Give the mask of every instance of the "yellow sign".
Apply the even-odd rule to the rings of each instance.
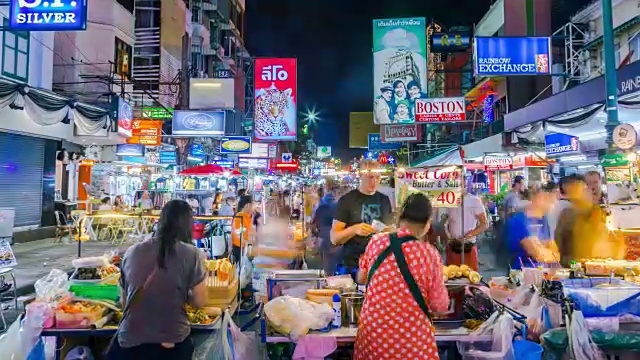
[[[368,133],[380,133],[380,126],[373,123],[373,112],[351,112],[349,116],[349,148],[368,148]]]
[[[227,150],[237,152],[243,151],[249,149],[250,145],[251,144],[246,141],[241,140],[236,139],[232,140],[226,141],[222,143],[222,147]]]

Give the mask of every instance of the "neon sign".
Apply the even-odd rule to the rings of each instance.
[[[39,31],[64,31],[85,30],[87,21],[87,0],[10,0],[10,28],[14,30]]]

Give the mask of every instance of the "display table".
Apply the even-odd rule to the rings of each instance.
[[[54,328],[48,329],[44,329],[41,334],[41,337],[56,337],[56,347],[55,358],[56,360],[63,359],[63,349],[68,339],[75,338],[88,338],[88,345],[91,349],[99,339],[105,340],[111,338],[117,333],[117,326],[108,326],[100,329],[58,329]],[[210,325],[192,325],[191,335],[208,335],[215,331],[220,330],[222,322],[222,316],[218,316]]]

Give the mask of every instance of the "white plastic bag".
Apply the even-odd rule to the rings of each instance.
[[[212,236],[211,239],[211,254],[213,257],[222,256],[227,250],[227,243],[225,238],[222,234],[222,236]]]
[[[53,303],[58,299],[67,295],[69,287],[69,278],[66,272],[58,269],[52,269],[49,274],[44,277],[37,280],[34,285],[37,300],[49,304]]]
[[[265,313],[269,321],[294,340],[300,336],[306,334],[311,330],[315,330],[325,328],[332,320],[334,316],[334,310],[327,304],[318,304],[302,299],[286,296],[282,296],[274,299],[267,303],[264,308]]]
[[[242,256],[241,264],[241,268],[239,269],[239,273],[240,285],[242,289],[244,288],[252,282],[253,264],[247,255],[248,251],[247,247],[245,247]]]
[[[65,358],[65,360],[94,360],[94,357],[91,351],[88,347],[82,346],[77,346],[70,351]]]
[[[260,351],[258,340],[255,332],[247,332],[243,333],[237,325],[233,321],[228,313],[227,314],[229,319],[229,330],[230,330],[233,347],[233,360],[253,360],[261,358],[259,355]]]
[[[472,341],[458,342],[457,346],[463,360],[480,359],[503,360],[515,360],[512,343],[513,337],[515,332],[514,327],[514,320],[509,314],[505,313],[496,312],[475,331],[471,335],[470,337],[491,335],[491,341]]]
[[[27,359],[33,348],[37,345],[40,340],[40,335],[42,331],[42,326],[43,320],[42,316],[29,316],[23,320],[20,318],[14,322],[6,333],[0,336],[0,359],[5,359],[9,360],[14,359]]]

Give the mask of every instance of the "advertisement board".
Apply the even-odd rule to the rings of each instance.
[[[225,154],[248,154],[252,152],[252,141],[251,137],[247,136],[226,136],[221,139],[220,146],[220,153]]]
[[[158,146],[161,144],[162,126],[162,121],[146,120],[134,120],[132,123],[132,137],[126,141],[130,144],[142,144],[148,146]]]
[[[254,136],[255,140],[286,141],[295,141],[297,136],[297,60],[293,58],[256,58],[255,63],[255,73]]]
[[[551,72],[551,37],[474,37],[474,71],[477,76],[533,75],[549,75]]]
[[[73,31],[86,30],[87,22],[87,0],[9,0],[9,28],[13,30],[30,31]]]
[[[373,112],[350,112],[349,117],[349,148],[367,148],[368,144],[368,133],[380,133],[380,125],[376,125],[373,120]]]
[[[268,167],[269,162],[268,159],[264,158],[251,158],[239,157],[238,167],[242,169],[259,169],[266,170]]]
[[[514,165],[513,162],[513,158],[509,156],[484,156],[483,161],[485,171],[489,171],[508,170],[513,169]]]
[[[143,107],[142,110],[142,118],[147,119],[173,119],[173,113],[174,109],[173,108],[151,107]]]
[[[332,150],[331,146],[318,146],[317,149],[317,157],[321,159],[324,158],[331,157],[332,155]]]
[[[122,136],[127,138],[132,136],[133,114],[133,108],[122,97],[116,96],[116,100],[115,103],[117,107],[115,110],[116,114],[115,118],[117,119],[117,133]]]
[[[443,33],[433,33],[431,37],[430,52],[438,53],[463,52],[469,49],[471,45],[471,35],[466,32],[445,32]]]
[[[243,154],[242,157],[249,158],[270,158],[270,147],[276,145],[271,143],[267,143],[253,142],[251,146],[251,152]],[[275,153],[274,156],[275,158]]]
[[[416,117],[416,122],[425,123],[432,123],[449,122],[464,121],[466,118],[466,114],[464,97],[451,97],[449,98],[438,98],[416,99],[415,109]]]
[[[381,134],[368,134],[368,150],[371,152],[387,150],[396,150],[402,147],[402,144],[398,142],[381,142]]]
[[[182,136],[219,136],[224,135],[225,125],[225,110],[204,111],[175,110],[173,114],[172,127],[172,134]]]
[[[545,135],[545,152],[547,156],[579,152],[579,138],[576,136],[566,134],[558,133],[551,133]]]
[[[210,78],[190,78],[189,103],[189,109],[196,110],[204,110],[213,108],[228,109],[233,109],[235,102],[235,87],[233,78],[220,79]]]
[[[414,193],[423,193],[430,199],[433,207],[459,207],[461,204],[463,179],[462,168],[455,166],[439,166],[437,167],[432,167],[409,169],[402,171],[397,171],[395,175],[395,185],[396,193],[395,195],[397,206],[402,206],[408,196]]]
[[[390,142],[416,142],[421,140],[421,130],[422,126],[415,124],[407,124],[405,125],[383,125],[380,130],[381,140],[383,143]]]
[[[160,164],[173,165],[177,164],[177,154],[175,150],[171,151],[166,151],[162,150],[164,151],[159,151],[159,162]]]
[[[116,156],[127,156],[140,157],[144,157],[145,146],[140,144],[118,144],[116,147]]]
[[[373,20],[374,116],[374,123],[379,124],[404,123],[413,123],[415,119],[414,113],[415,99],[426,98],[427,84],[427,76],[426,61],[427,57],[426,38],[426,18],[401,18],[399,19],[391,19]]]
[[[221,160],[216,160],[212,161],[213,164],[226,168],[232,169],[235,165],[235,163],[233,160],[229,159],[219,159]]]

